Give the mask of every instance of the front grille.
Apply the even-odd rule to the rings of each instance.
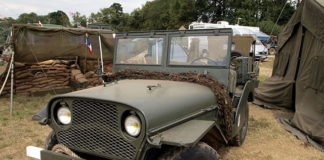
[[[60,144],[61,143],[72,149],[83,152],[82,151],[109,158],[110,157],[114,157],[122,159],[132,159],[135,157],[136,149],[133,145],[126,141],[121,135],[118,125],[118,116],[117,109],[116,105],[103,103],[95,101],[81,100],[74,100],[72,109],[73,117],[72,124],[70,128],[66,130],[60,131],[57,133]]]

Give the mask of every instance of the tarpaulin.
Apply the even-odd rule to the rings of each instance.
[[[79,56],[80,58],[95,59],[101,58],[100,57],[99,40],[98,36],[102,37],[101,38],[102,44],[102,48],[104,60],[112,60],[113,55],[114,43],[113,33],[111,31],[103,30],[86,29],[66,28],[52,28],[40,27],[28,25],[13,25],[13,31],[12,42],[14,46],[15,56],[15,61],[24,62],[38,62],[51,59],[58,57],[71,56]],[[89,37],[93,50],[93,54],[91,55],[87,52],[86,39],[87,35]]]
[[[276,56],[273,69],[272,77],[266,80],[255,91],[255,102],[260,105],[290,109],[295,111],[291,124],[316,142],[320,145],[324,146],[324,61],[324,11],[323,0],[304,0],[290,20],[283,31],[279,36],[279,50]]]

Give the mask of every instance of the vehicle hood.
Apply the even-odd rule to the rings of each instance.
[[[100,86],[70,93],[60,96],[61,97],[72,97],[94,99],[114,102],[124,104],[133,107],[142,113],[145,118],[147,130],[156,130],[166,125],[197,112],[203,110],[216,104],[214,93],[207,87],[195,83],[171,81],[159,80],[121,80],[104,86]],[[158,86],[153,88],[150,90],[147,86]]]

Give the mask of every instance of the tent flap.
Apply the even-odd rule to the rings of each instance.
[[[293,81],[288,80],[284,80],[280,77],[276,76],[274,76],[261,83],[263,84],[259,87],[255,89],[255,99],[258,100],[257,104],[260,105],[266,106],[268,108],[284,108],[291,109],[293,96],[292,93],[293,86],[295,82]]]

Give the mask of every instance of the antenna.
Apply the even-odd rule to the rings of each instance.
[[[101,40],[100,33],[98,37],[99,41],[100,54],[101,64],[101,68],[100,66],[101,70],[101,77],[103,80],[103,81],[104,87],[109,80],[109,77],[105,74],[104,69],[103,56],[102,49]]]

